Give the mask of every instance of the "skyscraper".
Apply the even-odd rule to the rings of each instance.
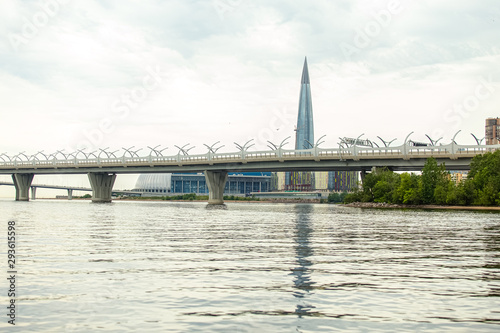
[[[295,149],[299,150],[312,148],[314,144],[314,135],[313,114],[312,103],[309,74],[308,69],[307,58],[305,59],[302,73],[301,84],[298,113],[298,117],[296,129],[296,140]]]
[[[346,191],[350,191],[357,186],[357,173],[353,171],[318,171],[314,172],[300,171],[293,171],[289,172],[279,172],[273,173],[271,187],[273,191],[312,191],[314,190],[324,192],[333,191],[337,192]],[[306,57],[304,60],[304,66],[302,69],[302,77],[300,81],[299,113],[297,119],[297,125],[295,128],[295,150],[302,150],[314,148],[314,127],[311,92],[311,82],[309,78],[309,70]]]
[[[271,187],[273,191],[310,191],[314,190],[323,192],[334,191],[349,191],[357,186],[357,173],[352,171],[320,172],[305,172],[293,171],[291,172],[283,172],[273,173]],[[297,124],[295,129],[296,135],[295,150],[306,150],[314,147],[314,129],[312,103],[309,72],[308,69],[307,58],[305,58],[302,72]]]
[[[297,124],[295,129],[296,133],[296,138],[295,149],[300,150],[313,148],[314,142],[314,132],[313,115],[311,94],[309,73],[308,69],[307,58],[305,58],[302,72],[300,93]],[[296,191],[309,191],[314,189],[314,172],[291,172],[287,174],[287,184],[286,189]]]

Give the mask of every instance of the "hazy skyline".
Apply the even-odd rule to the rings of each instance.
[[[278,142],[292,135],[288,148],[292,149],[304,56],[308,59],[316,137],[326,134],[324,147],[337,146],[340,137],[356,137],[361,134],[374,141],[377,135],[400,144],[408,133],[415,132],[411,139],[424,142],[426,133],[446,144],[459,129],[458,142],[473,143],[470,133],[484,137],[484,118],[500,116],[500,38],[500,9],[495,1],[396,1],[246,1],[240,0],[184,1],[22,1],[2,0],[0,56],[0,108],[2,124],[0,153],[12,155],[24,150],[29,155],[41,150],[50,153],[63,148],[68,152],[85,147],[87,151],[110,147],[122,154],[122,147],[144,148],[159,145],[168,148],[164,154],[177,154],[175,145],[194,144],[193,154],[206,152],[203,145],[221,141],[225,151],[235,151],[233,142],[242,143],[254,137],[257,149],[265,149],[267,140]],[[119,175],[116,188],[131,187],[132,177]]]

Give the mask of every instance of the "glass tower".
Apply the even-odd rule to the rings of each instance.
[[[308,71],[307,58],[305,58],[304,63],[301,80],[297,125],[295,129],[296,133],[296,137],[295,150],[301,150],[313,148],[314,142],[314,134],[313,115],[309,73]],[[314,176],[314,172],[289,172],[287,175],[288,184],[284,187],[288,190],[297,191],[309,191],[314,190],[315,186]]]
[[[296,150],[313,148],[314,142],[314,136],[313,115],[311,94],[309,74],[308,71],[307,58],[305,58],[302,74],[299,104],[298,113],[298,117],[296,129],[296,141],[295,148]]]

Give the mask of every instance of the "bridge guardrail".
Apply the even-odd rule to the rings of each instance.
[[[391,147],[363,147],[357,146],[334,148],[315,148],[300,150],[288,150],[280,148],[266,151],[247,151],[219,153],[209,152],[205,154],[164,156],[127,156],[118,157],[114,156],[100,157],[101,156],[80,158],[75,155],[62,155],[67,159],[55,158],[56,154],[48,155],[52,157],[45,160],[35,157],[28,159],[18,155],[28,156],[24,154],[19,154],[14,158],[5,158],[5,154],[0,155],[0,169],[63,168],[76,168],[84,166],[98,166],[143,165],[175,165],[181,163],[223,163],[228,161],[245,163],[249,161],[268,161],[301,160],[319,160],[323,158],[344,160],[349,159],[355,160],[372,156],[389,159],[401,156],[405,159],[418,157],[445,156],[454,159],[464,156],[476,155],[494,151],[500,149],[500,145],[459,145],[454,142],[446,145],[432,146],[411,146],[407,144]]]

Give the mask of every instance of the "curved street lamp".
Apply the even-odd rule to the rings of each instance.
[[[346,146],[344,147],[343,148],[349,147],[349,145],[345,139],[347,138],[343,138],[339,137],[340,141],[339,145],[341,144]]]
[[[439,138],[439,139],[434,141],[429,135],[425,134],[425,135],[429,140],[430,141],[432,146],[436,146],[437,144],[443,137]]]
[[[280,146],[278,146],[270,141],[268,140],[267,142],[270,144],[266,145],[272,150],[278,150],[284,148],[282,147],[289,143],[288,140],[289,139],[292,137],[288,136],[287,138],[283,139],[279,145]]]
[[[103,153],[105,154],[107,158],[112,158],[110,157],[117,158],[115,154],[118,150],[111,152],[109,152],[106,150],[110,148],[108,147],[103,149],[99,148],[100,152],[98,155],[99,158],[102,152]]]
[[[155,153],[157,157],[163,157],[162,151],[166,150],[167,149],[169,148],[167,147],[163,149],[160,150],[156,149],[162,145],[158,145],[154,147],[147,146],[151,150],[149,155],[150,157],[153,153],[153,152]]]
[[[22,161],[22,158],[19,156],[21,156],[25,157],[26,161],[29,161],[29,157],[24,153],[26,152],[22,152],[18,153],[18,154],[14,156],[12,160],[17,160]]]
[[[478,146],[482,144],[482,141],[487,137],[483,137],[483,138],[479,140],[473,133],[470,133],[474,138]]]
[[[254,139],[249,139],[245,144],[241,145],[235,142],[233,142],[240,151],[241,152],[245,152],[251,147],[255,145],[254,143],[247,145],[252,141],[254,141]]]
[[[455,134],[452,139],[452,142],[455,144],[457,144],[455,140],[456,136],[462,131],[460,130],[458,130]]]
[[[36,156],[41,155],[46,159],[44,160],[49,160],[50,154],[48,157],[47,155],[43,153],[43,150],[38,152],[37,153],[32,155],[30,158],[30,159],[32,158],[34,160],[41,160]]]
[[[57,150],[56,152],[49,155],[49,157],[52,156],[54,160],[57,160],[57,155],[59,154],[63,156],[65,161],[66,160],[68,159],[67,153],[66,155],[63,151],[65,150]]]
[[[92,156],[95,158],[97,158],[96,151],[93,151],[87,154],[89,157]]]
[[[214,154],[221,148],[225,146],[223,145],[220,146],[216,148],[213,147],[220,143],[220,141],[218,141],[216,142],[210,146],[206,144],[203,145],[208,149],[210,153]]]
[[[185,145],[181,147],[180,147],[176,145],[174,145],[175,147],[179,149],[178,155],[180,155],[181,151],[185,156],[190,155],[188,154],[191,149],[195,148],[195,146],[191,147],[187,149],[184,148],[190,145],[190,143],[189,143]]]
[[[0,159],[1,157],[2,161],[7,162],[7,159],[6,161],[4,157],[5,156],[8,160],[8,161],[12,161],[12,159],[7,155],[5,154],[7,153],[3,153],[1,154],[0,155]]]
[[[408,139],[414,132],[413,131],[409,133],[406,137],[404,143],[404,145],[406,145],[408,141]]]
[[[357,144],[359,140],[364,134],[365,133],[362,134],[357,137],[355,142],[354,145],[358,145]]]
[[[85,147],[84,149],[79,149],[76,151],[74,157],[75,155],[75,159],[78,155],[79,154],[83,154],[86,160],[87,158],[88,160],[88,156],[89,157],[91,153],[87,154],[84,151]]]
[[[384,140],[379,136],[376,137],[381,140],[385,147],[389,147],[391,143],[395,141],[396,139],[395,137],[394,139],[390,141],[386,141]]]
[[[141,150],[143,149],[141,148],[139,149],[134,151],[131,149],[135,147],[136,146],[132,146],[128,148],[121,147],[124,151],[122,157],[125,157],[126,153],[129,153],[130,157],[138,157],[140,156],[136,153]]]
[[[304,140],[308,142],[311,147],[311,148],[315,148],[320,147],[318,146],[326,141],[320,141],[325,137],[327,136],[325,135],[322,136],[318,139],[314,145],[306,139]]]

